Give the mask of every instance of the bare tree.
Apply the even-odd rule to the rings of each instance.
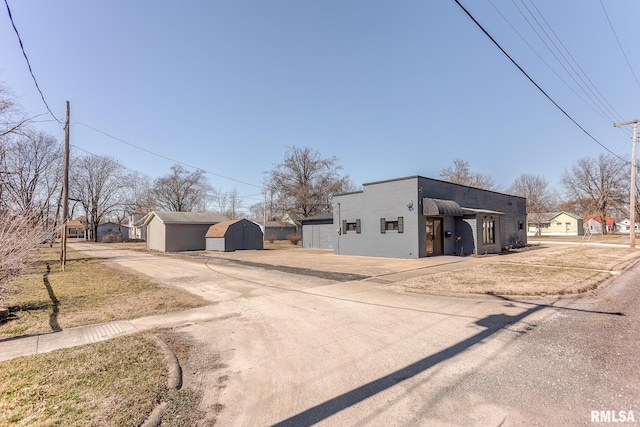
[[[152,185],[150,178],[149,178],[136,172],[126,175],[123,181],[123,209],[125,214],[129,214],[134,213],[143,215],[155,209],[156,203],[154,197]]]
[[[262,223],[264,221],[265,213],[264,208],[265,210],[265,206],[264,202],[257,202],[259,203],[252,204],[249,208],[249,219]]]
[[[489,175],[471,171],[469,162],[458,158],[453,160],[453,165],[448,166],[440,171],[440,177],[444,180],[453,183],[489,190],[496,190],[497,188],[493,182],[493,178]]]
[[[204,171],[198,170],[190,173],[183,167],[177,164],[172,166],[169,174],[156,179],[153,185],[153,195],[158,208],[170,211],[186,212],[191,211],[202,211],[206,210],[207,202],[211,191],[211,187],[206,178]]]
[[[227,192],[217,189],[213,189],[212,192],[213,209],[218,212],[223,213],[228,209],[229,200],[229,195]]]
[[[72,197],[80,200],[87,218],[87,222],[90,227],[90,236],[93,241],[97,241],[97,227],[105,218],[121,209],[123,204],[123,195],[122,190],[125,177],[124,167],[114,158],[106,156],[87,155],[75,159],[72,164],[70,179],[70,186]]]
[[[0,81],[0,143],[2,138],[8,135],[19,134],[24,130],[32,119],[27,117],[15,100],[12,93]]]
[[[275,195],[282,210],[289,211],[303,217],[307,217],[331,212],[331,201],[334,194],[345,191],[352,184],[348,177],[341,175],[342,167],[338,165],[338,157],[323,158],[320,153],[308,147],[303,148],[291,147],[285,154],[283,162],[277,165],[267,174],[266,185]]]
[[[228,202],[227,209],[223,212],[228,218],[233,219],[238,219],[240,214],[240,210],[242,207],[242,201],[239,195],[237,188],[234,188],[228,192],[228,198],[227,196]]]
[[[562,176],[562,183],[566,191],[568,198],[578,206],[582,206],[583,210],[582,215],[599,215],[603,223],[602,232],[606,235],[606,227],[604,223],[608,215],[616,211],[622,212],[627,211],[629,183],[629,177],[627,173],[627,163],[618,158],[610,155],[601,154],[597,159],[586,157],[578,160],[571,169],[571,171],[565,171]]]
[[[55,213],[57,194],[60,189],[60,180],[62,164],[62,147],[53,137],[41,132],[27,132],[27,133],[8,139],[4,156],[0,168],[6,172],[3,182],[4,189],[3,194],[5,204],[11,207],[13,211],[27,215],[34,221],[47,225]]]
[[[514,182],[507,191],[510,194],[516,195],[527,199],[526,211],[529,221],[537,223],[537,228],[539,234],[541,218],[539,214],[547,212],[555,206],[555,194],[548,189],[548,182],[544,177],[532,174],[521,174]]]
[[[9,143],[19,134],[25,130],[28,119],[21,113],[19,108],[4,86],[0,83],[0,305],[4,300],[6,287],[9,282],[23,271],[29,264],[31,252],[42,241],[49,236],[50,229],[43,227],[33,227],[37,222],[31,212],[14,212],[15,205],[9,198],[9,181],[13,178],[14,172],[21,172],[17,170],[8,170],[6,162],[8,158],[13,158],[13,153]]]
[[[0,212],[0,307],[3,303],[7,285],[13,279],[22,273],[29,265],[31,252],[40,243],[49,236],[50,231],[42,227],[33,227],[34,218],[24,214],[16,215],[8,211]]]

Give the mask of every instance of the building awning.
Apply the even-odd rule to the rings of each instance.
[[[462,207],[463,214],[466,215],[505,215],[505,213],[503,212],[496,211],[483,209],[463,208]]]
[[[423,198],[423,215],[428,216],[463,216],[463,210],[457,202],[450,200],[437,199],[429,198]]]

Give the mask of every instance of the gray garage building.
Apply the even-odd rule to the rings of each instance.
[[[515,196],[418,176],[364,184],[361,191],[333,196],[333,208],[334,222],[339,228],[335,235],[334,252],[338,254],[406,258],[415,258],[438,255],[499,253],[505,248],[525,245],[527,241],[526,226],[526,199]]]
[[[311,248],[330,249],[334,248],[334,237],[337,233],[334,224],[333,215],[329,214],[325,215],[320,215],[298,219],[302,225],[302,244],[303,248]]]
[[[206,234],[206,250],[220,251],[253,250],[263,249],[263,234],[260,226],[254,222],[244,219],[239,220],[230,220],[221,222],[210,227]]]
[[[195,250],[204,250],[206,246],[205,235],[211,226],[220,222],[229,220],[228,218],[220,213],[208,212],[180,212],[154,211],[149,214],[144,223],[147,230],[146,248],[163,252]]]

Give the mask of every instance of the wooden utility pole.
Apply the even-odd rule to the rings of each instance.
[[[635,249],[636,245],[635,240],[635,232],[636,202],[636,164],[637,162],[636,157],[637,135],[637,127],[640,120],[636,119],[625,123],[613,124],[614,127],[619,127],[629,125],[633,125],[633,135],[632,148],[631,169],[630,208],[630,248]]]
[[[63,271],[65,270],[67,253],[67,233],[68,219],[69,179],[69,159],[70,149],[69,136],[70,128],[70,105],[69,101],[66,101],[65,133],[64,150],[64,158],[62,190],[62,209],[61,242],[61,258],[60,256],[61,267]]]

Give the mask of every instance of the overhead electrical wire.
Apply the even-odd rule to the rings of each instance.
[[[565,45],[535,4],[533,0],[529,0],[532,5],[535,9],[540,17],[544,22],[556,39],[584,77],[586,78],[587,82],[583,80],[579,73],[576,72],[576,74],[589,90],[592,93],[604,103],[603,106],[617,115],[617,120],[622,122],[623,118],[606,98],[592,81]],[[575,71],[573,67],[560,50],[556,47],[570,67]],[[531,15],[535,17],[526,5],[523,0],[521,0]],[[550,40],[553,40],[548,35],[545,30],[545,33]],[[545,29],[539,24],[543,31]]]
[[[631,163],[629,161],[619,156],[593,136],[570,115],[528,74],[504,49],[461,3],[457,0],[453,0],[462,10],[475,24],[490,40],[509,60],[552,104],[576,126],[585,134],[596,143],[608,152],[617,158],[627,163]]]
[[[13,18],[8,2],[8,0],[4,0],[10,21],[15,32],[17,36],[22,53],[26,61],[29,71],[37,89],[45,106],[50,114],[59,124],[63,124],[62,121],[57,118],[50,108],[41,89],[35,76],[30,62],[25,50],[21,37],[15,24]]]
[[[606,121],[611,121],[611,118],[606,116],[602,111],[598,109],[591,103],[586,100],[549,64],[527,40],[491,0],[488,1],[494,9],[519,37],[550,71],[555,74],[558,79],[582,101],[587,106]],[[621,127],[616,129],[618,129],[629,136],[631,136],[630,130]]]
[[[596,107],[606,115],[608,112],[608,119],[610,122],[621,121],[620,116],[616,119],[614,114],[607,106],[603,104],[594,91],[587,83],[574,66],[568,59],[540,22],[525,3],[521,1],[522,5],[537,25],[537,26],[545,35],[546,39],[539,33],[535,26],[514,0],[511,0],[513,4],[547,49],[573,81],[583,92]],[[547,23],[551,31],[562,46],[564,46],[555,33]],[[572,59],[573,58],[565,47],[565,50]],[[553,47],[549,46],[547,39]]]
[[[235,182],[245,185],[251,186],[257,188],[262,188],[262,186],[257,185],[236,179],[223,175],[192,165],[186,163],[169,157],[152,151],[129,142],[109,134],[85,123],[81,122],[72,122],[75,124],[79,124],[84,126],[94,131],[120,142],[135,148],[153,155],[176,163],[187,167],[202,171],[211,175],[226,179]]]
[[[640,88],[640,82],[637,77],[624,50],[617,34],[607,12],[603,3],[602,0],[600,0],[600,3],[606,18],[613,33],[616,39],[618,45],[632,74],[636,83]]]
[[[147,177],[151,178],[152,177],[148,174],[139,170],[131,168],[121,163],[120,164],[123,168],[135,173],[138,173]],[[94,157],[100,157],[100,155],[94,153],[73,144],[70,144],[70,146]]]

